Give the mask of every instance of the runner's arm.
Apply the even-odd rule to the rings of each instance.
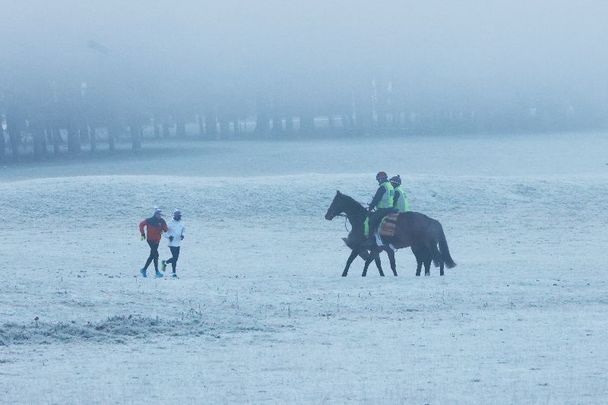
[[[145,237],[145,231],[144,229],[147,223],[146,220],[144,220],[140,222],[139,227],[140,232],[141,236]]]

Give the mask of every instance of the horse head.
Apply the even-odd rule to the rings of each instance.
[[[343,203],[344,199],[343,198],[343,194],[337,191],[335,196],[331,204],[326,213],[325,218],[327,220],[332,220],[336,216],[344,212],[345,207]]]

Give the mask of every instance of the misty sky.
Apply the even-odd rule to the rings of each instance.
[[[342,92],[354,83],[379,78],[401,83],[401,87],[424,98],[511,97],[519,95],[588,100],[605,100],[608,89],[608,1],[338,1],[316,0],[275,1],[111,0],[84,1],[2,0],[0,35],[2,54],[0,86],[9,88],[19,83],[72,80],[85,81],[140,81],[163,91],[185,91],[199,87],[221,92],[225,88],[245,88],[262,91],[283,87],[296,92],[316,87]],[[107,55],[86,45],[90,40],[110,50]]]

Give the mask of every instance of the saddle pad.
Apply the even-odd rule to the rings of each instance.
[[[398,213],[393,213],[387,215],[382,221],[379,228],[379,232],[380,236],[391,237],[395,235],[398,216]]]

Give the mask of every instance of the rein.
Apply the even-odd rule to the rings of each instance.
[[[348,228],[348,217],[346,213],[344,212],[340,214],[335,215],[337,216],[344,217],[344,224],[345,230],[349,233],[351,232],[352,228],[352,226],[350,230]],[[352,200],[358,203],[365,209],[364,207],[368,205],[367,203],[362,203],[355,200]]]
[[[336,216],[344,217],[344,224],[345,230],[349,233],[350,233],[350,229],[349,231],[347,224],[348,224],[348,216],[344,213],[340,214],[339,214]]]

